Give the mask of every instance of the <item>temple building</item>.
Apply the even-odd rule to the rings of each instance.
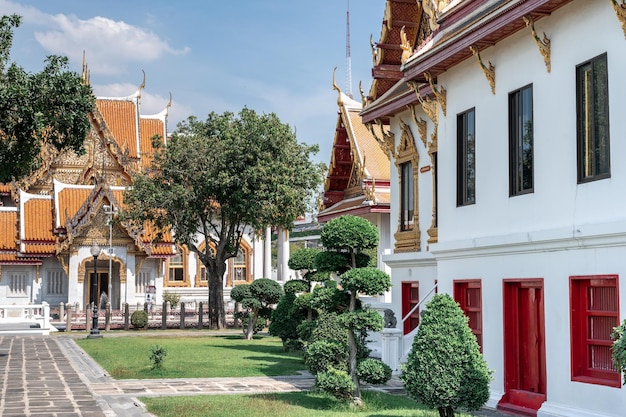
[[[148,168],[154,155],[153,138],[166,142],[168,137],[167,117],[171,101],[160,114],[143,116],[140,111],[141,97],[145,82],[129,97],[99,97],[89,117],[92,127],[84,142],[85,152],[81,155],[68,151],[59,153],[47,148],[43,165],[32,175],[18,182],[0,185],[0,305],[39,304],[45,302],[54,307],[62,303],[84,306],[99,299],[104,293],[114,309],[119,309],[125,302],[134,305],[148,300],[161,304],[164,291],[178,293],[183,301],[206,301],[208,297],[206,272],[201,262],[185,248],[176,246],[170,233],[157,240],[149,225],[139,230],[111,221],[122,207],[125,189],[132,185],[132,175]],[[245,234],[238,257],[230,259],[225,280],[225,302],[229,301],[229,289],[240,283],[246,283],[264,275],[264,262],[270,264],[269,252],[264,258],[264,243]],[[254,258],[255,249],[261,255]]]
[[[626,154],[626,77],[626,5],[623,1],[553,0],[386,0],[379,42],[372,42],[373,82],[360,117],[375,132],[377,141],[390,160],[390,252],[382,257],[393,277],[392,303],[402,335],[399,363],[405,360],[420,320],[420,312],[434,292],[452,294],[468,317],[469,324],[493,373],[487,406],[534,416],[623,416],[626,405],[621,376],[611,361],[611,331],[626,315],[626,265],[623,260],[626,246],[626,170],[620,155]]]

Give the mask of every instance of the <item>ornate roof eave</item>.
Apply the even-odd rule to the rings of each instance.
[[[486,3],[483,8],[472,10],[473,14],[468,18],[464,20],[450,18],[449,21],[443,21],[439,32],[432,40],[432,44],[428,47],[423,47],[404,64],[402,69],[405,80],[415,80],[421,83],[427,81],[423,74],[428,72],[435,78],[443,72],[472,56],[470,46],[475,45],[479,50],[493,45],[516,32],[526,29],[525,16],[530,15],[536,21],[571,2],[573,0],[528,0],[510,5],[505,2],[498,8]]]
[[[65,238],[58,240],[56,247],[56,255],[68,249],[73,242],[75,238],[81,236],[85,230],[90,224],[100,207],[103,199],[106,197],[111,204],[116,207],[121,207],[120,203],[115,197],[109,185],[104,183],[100,183],[95,186],[85,201],[74,216],[66,219],[65,234]],[[128,223],[125,222],[120,224],[123,228],[134,241],[135,245],[141,250],[150,255],[152,251],[152,246],[142,240],[143,229],[137,227],[133,227]]]
[[[438,75],[464,60],[473,57],[472,46],[478,51],[482,48],[488,47],[517,32],[526,28],[525,16],[532,16],[535,21],[572,1],[573,0],[528,0],[507,6],[504,1],[504,6],[497,10],[488,2],[465,2],[470,6],[454,8],[444,11],[440,20],[441,25],[428,44],[423,45],[402,67],[404,77],[382,95],[367,105],[361,113],[363,122],[367,124],[379,122],[387,125],[389,118],[411,106],[419,103],[415,90],[407,85],[408,80],[415,82],[422,97],[436,96],[433,86]],[[475,16],[473,20],[467,15]],[[484,7],[489,7],[485,12]]]
[[[322,210],[318,213],[317,218],[319,223],[324,223],[336,217],[347,214],[359,216],[374,213],[390,213],[390,203],[384,202],[377,202],[368,198],[364,195],[360,195],[336,203],[329,207]]]
[[[401,65],[412,53],[414,47],[421,36],[423,10],[421,1],[401,0],[387,0],[384,12],[379,40],[375,42],[370,36],[370,43],[372,55],[372,73],[373,79],[368,95],[364,101],[368,102],[377,99],[382,95],[396,82],[402,78]]]
[[[124,173],[128,176],[129,180],[137,170],[136,163],[129,158],[128,151],[122,150],[109,129],[101,113],[96,106],[90,114],[92,121],[92,123],[97,132],[103,139],[105,145],[111,154],[122,168]],[[91,169],[93,169],[93,161],[90,161],[90,165],[83,170],[83,176]]]

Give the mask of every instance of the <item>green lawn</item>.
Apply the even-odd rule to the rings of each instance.
[[[344,416],[367,417],[439,417],[438,411],[426,409],[407,397],[369,391],[365,391],[361,394],[366,405],[361,409],[354,409],[324,394],[300,392],[251,395],[222,395],[177,397],[139,398],[147,407],[148,411],[160,417],[281,417],[340,417]],[[466,417],[469,415],[458,413],[458,417]]]
[[[76,342],[114,378],[123,379],[188,378],[271,376],[296,375],[298,371],[306,369],[300,354],[288,353],[283,352],[280,338],[260,336],[251,341],[244,340],[239,333],[229,336],[186,337],[168,336],[160,334],[156,336],[128,337],[113,337],[98,339],[77,339]],[[152,370],[150,361],[151,349],[155,344],[167,348],[167,352],[162,370]]]

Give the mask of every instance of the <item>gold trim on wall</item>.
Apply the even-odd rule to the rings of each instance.
[[[495,75],[495,68],[490,61],[487,67],[483,62],[478,48],[475,44],[468,47],[472,53],[476,58],[480,67],[488,81],[490,85],[492,94],[496,95],[495,94],[496,90]]]
[[[621,24],[626,39],[626,0],[611,0],[611,2],[616,13],[617,17]]]
[[[395,164],[398,172],[398,181],[401,185],[402,178],[401,165],[408,162],[412,162],[413,178],[414,207],[413,210],[413,228],[410,230],[402,230],[401,217],[401,209],[398,210],[398,227],[394,235],[395,244],[394,249],[394,253],[420,251],[419,205],[418,183],[419,163],[419,155],[415,143],[414,137],[410,128],[401,118],[400,120],[401,134],[400,141],[396,150]]]
[[[539,49],[540,54],[543,56],[546,67],[548,74],[551,70],[551,42],[544,31],[543,35],[543,39],[539,37],[535,29],[533,16],[529,14],[523,17],[523,19],[526,24],[526,26],[530,28],[532,37]]]
[[[424,72],[424,76],[428,82],[435,96],[441,107],[444,116],[448,115],[447,114],[447,92],[443,86],[439,90],[434,83],[432,74],[429,71]]]

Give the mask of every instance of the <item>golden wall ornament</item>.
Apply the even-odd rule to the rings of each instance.
[[[396,152],[395,164],[398,172],[398,183],[402,184],[402,171],[401,166],[409,161],[412,165],[413,177],[413,191],[414,201],[412,225],[411,229],[402,229],[402,219],[400,210],[398,210],[398,228],[394,235],[394,253],[420,251],[419,205],[418,181],[419,165],[419,157],[412,132],[409,126],[400,118],[401,137]]]
[[[539,37],[535,29],[533,16],[529,14],[523,17],[526,26],[530,28],[533,39],[538,47],[541,55],[543,56],[546,67],[548,74],[551,70],[551,42],[544,31],[543,35],[543,39]]]
[[[56,256],[60,263],[62,268],[68,278],[69,276],[69,255],[57,254],[57,256]],[[57,245],[57,251],[58,249],[58,243]]]
[[[417,116],[416,110],[414,105],[409,105],[413,119],[417,127],[420,138],[425,148],[427,148],[427,121],[422,118]]]
[[[621,22],[622,28],[624,32],[625,38],[626,36],[626,0],[611,0],[611,2],[613,6],[617,16],[618,20]]]
[[[413,80],[409,80],[407,83],[408,87],[415,91],[418,100],[424,112],[435,125],[435,130],[438,125],[438,121],[437,100],[434,100],[429,97],[422,97],[419,88],[419,83]]]
[[[379,127],[381,135],[380,138],[376,133],[374,127],[374,123],[366,123],[366,127],[370,132],[377,142],[378,144],[385,154],[389,155],[390,159],[395,157],[395,138],[392,132],[385,133],[381,119],[376,119],[375,122]]]
[[[446,116],[447,112],[447,102],[446,104],[447,91],[442,86],[439,90],[434,83],[432,74],[429,71],[424,72],[424,76],[428,82],[434,94],[442,109],[444,116]]]
[[[490,61],[488,67],[484,64],[480,55],[479,48],[472,44],[469,48],[473,54],[476,58],[482,70],[490,85],[492,93],[495,95],[495,90],[496,86],[495,81],[495,68]]]

